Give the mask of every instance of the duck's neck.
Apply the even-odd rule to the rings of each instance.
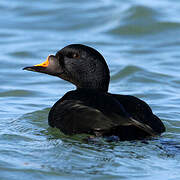
[[[80,86],[76,86],[77,90],[90,90],[94,91],[107,92],[108,90],[109,85],[109,81],[107,82],[100,82],[94,81],[91,83],[87,83]]]
[[[104,63],[100,64],[99,66],[99,63],[93,72],[91,72],[90,70],[86,70],[88,71],[77,78],[77,79],[73,81],[77,88],[90,89],[98,91],[107,92],[108,90],[110,78],[109,70],[107,65],[104,60]]]

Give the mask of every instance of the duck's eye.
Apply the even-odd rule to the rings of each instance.
[[[68,56],[66,57],[71,58],[79,58],[80,57],[78,53],[70,53],[66,55]]]
[[[73,58],[79,58],[79,54],[75,53],[73,53]]]

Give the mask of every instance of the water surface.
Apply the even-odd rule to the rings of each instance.
[[[180,115],[179,111],[180,103],[180,47],[180,2],[167,0],[154,1],[134,0],[121,1],[111,0],[86,1],[58,0],[47,1],[1,0],[0,5],[1,12],[0,21],[0,51],[1,55],[0,76],[0,155],[0,179],[4,180],[39,179],[91,179],[95,180],[116,179],[165,179],[176,180],[180,179]],[[167,128],[167,132],[160,137],[148,141],[118,142],[108,143],[102,140],[97,145],[84,143],[81,136],[71,137],[65,136],[56,129],[49,128],[47,121],[48,112],[53,104],[68,91],[76,88],[69,83],[54,77],[43,74],[22,71],[23,67],[39,63],[45,60],[49,54],[54,54],[58,50],[71,43],[82,43],[93,47],[103,54],[109,66],[111,74],[110,92],[115,93],[128,94],[136,96],[147,102],[152,108],[154,113],[160,117]]]

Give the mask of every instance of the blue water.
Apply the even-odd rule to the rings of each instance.
[[[157,1],[134,0],[99,0],[95,1],[69,0],[36,1],[14,0],[0,0],[0,7],[0,105],[0,180],[41,179],[45,180],[76,179],[90,179],[94,180],[117,179],[136,179],[149,180],[153,179],[172,180],[180,180],[180,95],[179,91],[180,85],[180,1],[161,0]],[[82,136],[65,136],[57,130],[49,127],[47,121],[48,112],[54,103],[68,91],[76,88],[69,83],[55,77],[37,73],[22,71],[23,67],[40,63],[50,54],[54,54],[58,50],[71,43],[82,43],[93,47],[103,54],[109,66],[111,74],[110,92],[115,93],[128,94],[136,96],[147,102],[152,108],[154,113],[160,117],[168,130],[162,136],[148,141],[119,142],[107,143],[103,139],[96,144],[88,144],[82,141]]]

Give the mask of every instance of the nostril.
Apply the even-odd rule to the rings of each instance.
[[[49,57],[55,57],[55,56],[50,54]]]

